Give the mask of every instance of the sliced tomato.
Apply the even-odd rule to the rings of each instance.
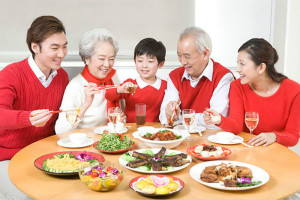
[[[92,178],[98,177],[100,175],[96,172],[92,172],[91,174]]]
[[[113,168],[110,166],[109,165],[106,169],[106,171],[111,171]]]

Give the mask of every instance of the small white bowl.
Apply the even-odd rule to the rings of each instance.
[[[71,142],[72,143],[78,145],[82,144],[86,139],[87,138],[87,134],[85,133],[71,133],[73,134],[69,134],[68,137]]]
[[[162,128],[156,129],[155,128],[148,131],[137,131],[132,134],[134,138],[138,138],[140,140],[147,146],[151,148],[160,148],[164,147],[168,149],[174,148],[181,144],[182,141],[186,138],[190,136],[190,134],[186,132],[183,132],[178,130]],[[161,130],[167,130],[172,131],[175,135],[179,136],[183,136],[179,139],[167,141],[160,141],[144,139],[143,136],[148,132],[152,134],[156,133],[157,132]]]
[[[216,135],[219,140],[223,142],[228,143],[232,141],[235,137],[235,134],[234,134],[230,132],[218,132]]]

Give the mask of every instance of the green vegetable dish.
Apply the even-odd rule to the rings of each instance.
[[[127,138],[127,136],[123,136],[122,134],[118,134],[104,133],[97,145],[95,145],[95,148],[102,150],[109,151],[113,151],[127,149],[131,147],[134,143],[132,140]]]

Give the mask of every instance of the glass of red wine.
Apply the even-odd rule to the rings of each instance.
[[[245,123],[248,128],[250,131],[250,139],[252,139],[253,135],[253,130],[257,127],[259,120],[259,114],[256,112],[246,112],[245,115]]]

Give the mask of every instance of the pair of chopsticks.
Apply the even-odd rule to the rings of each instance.
[[[96,87],[99,89],[111,89],[116,88],[120,85],[101,85]],[[86,87],[88,86],[83,86]]]
[[[56,113],[67,112],[74,111],[78,111],[76,112],[80,113],[80,108],[73,108],[75,109],[61,110],[55,111],[51,111],[51,113],[55,114]]]
[[[170,121],[171,124],[169,125],[173,126],[174,122],[174,118],[176,115],[176,105],[173,111],[171,116]],[[179,98],[176,104],[177,105],[181,104],[180,103],[180,98]]]

